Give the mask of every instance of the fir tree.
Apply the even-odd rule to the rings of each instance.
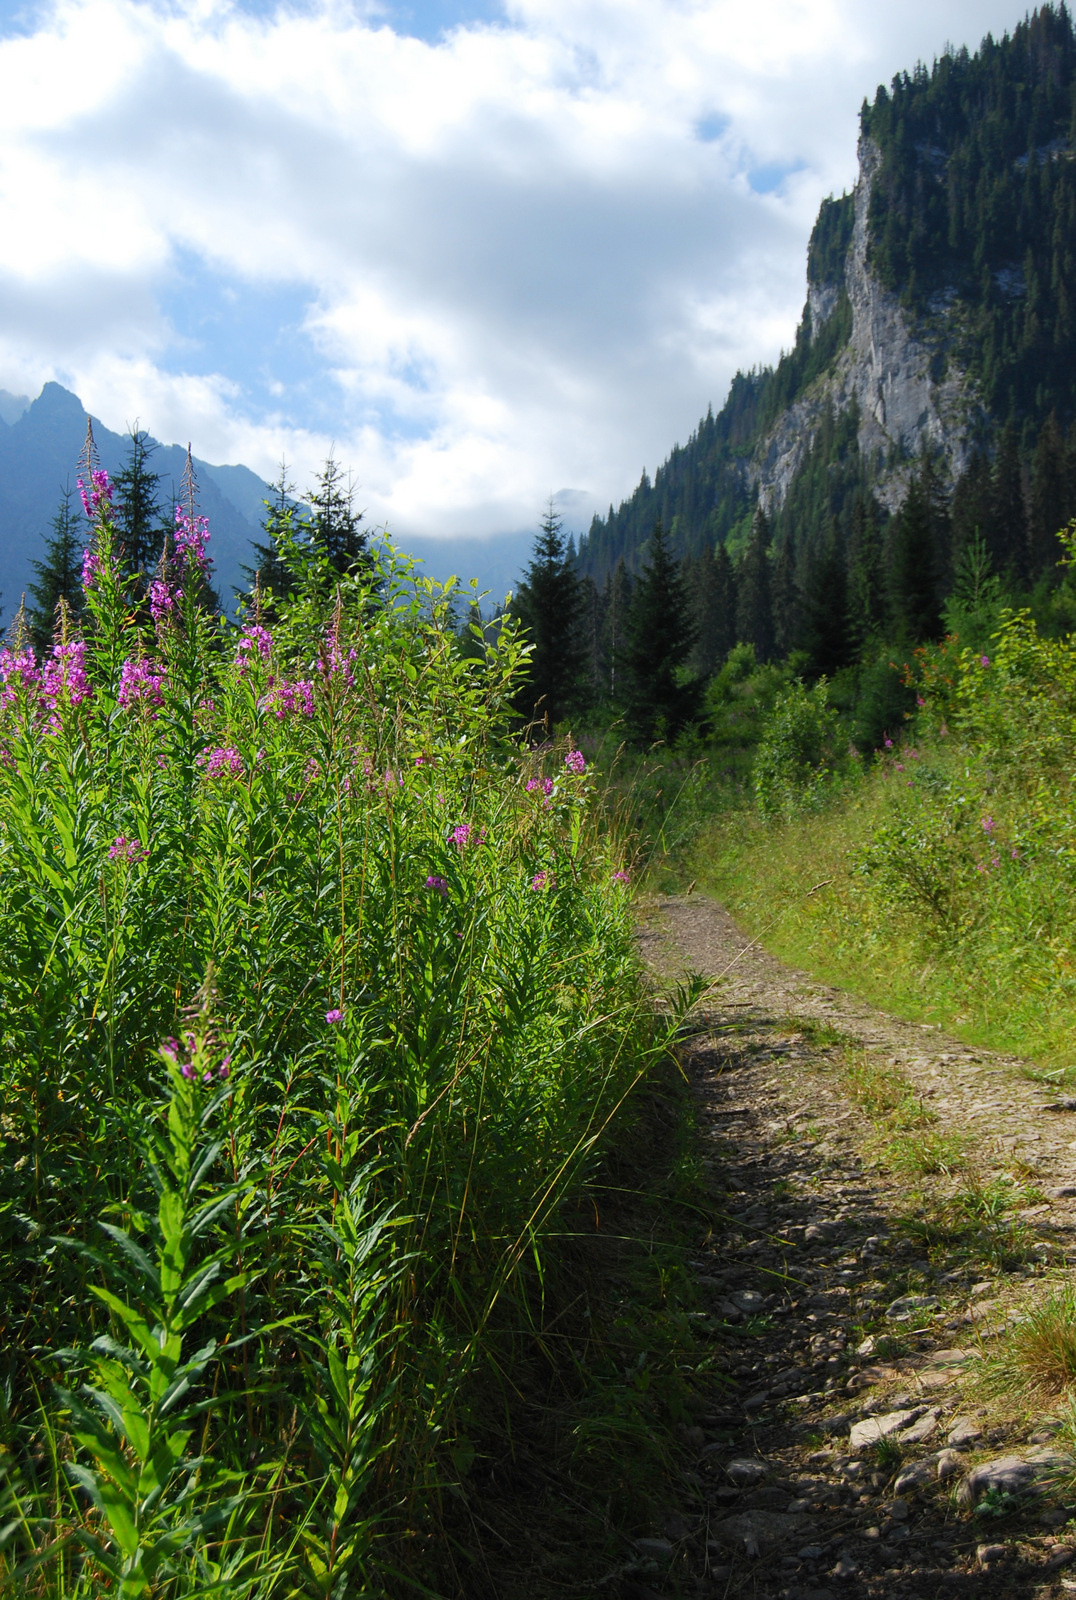
[[[582,598],[574,561],[570,558],[562,532],[562,519],[555,513],[551,500],[540,525],[531,561],[512,605],[527,632],[532,648],[526,680],[516,697],[517,710],[529,721],[532,717],[545,721],[550,729],[581,708],[584,697],[584,643],[581,632]]]
[[[903,642],[918,643],[938,636],[939,618],[935,510],[929,490],[920,471],[911,478],[905,502],[890,526],[889,573],[889,605],[898,639]]]
[[[359,527],[363,515],[354,511],[354,494],[352,482],[330,453],[315,480],[316,487],[303,498],[313,514],[309,521],[309,538],[341,576],[352,574],[361,566],[368,563],[366,532]]]
[[[1003,430],[991,476],[990,518],[985,533],[987,548],[996,572],[1010,574],[1018,581],[1026,579],[1028,560],[1028,524],[1017,431],[1011,419]]]
[[[297,537],[301,544],[309,538],[308,528],[301,515],[301,509],[295,497],[295,486],[289,482],[286,462],[281,460],[279,477],[270,486],[271,498],[264,501],[265,513],[261,525],[265,538],[264,542],[250,541],[257,558],[255,565],[241,568],[253,592],[255,585],[263,598],[268,601],[289,596],[295,591],[296,576],[281,555],[281,540],[287,536]]]
[[[27,617],[34,649],[40,657],[51,648],[57,606],[63,600],[73,621],[78,621],[83,608],[82,570],[83,542],[77,516],[72,510],[73,491],[67,484],[51,524],[52,534],[45,542],[45,560],[31,562],[37,580],[27,588],[34,604]]]
[[[808,674],[813,677],[830,676],[849,662],[852,642],[847,629],[847,598],[845,558],[835,518],[831,518],[826,532],[812,543],[804,563],[799,644],[808,657]]]
[[[765,513],[760,506],[755,513],[751,535],[737,574],[737,639],[754,645],[756,659],[761,663],[772,659],[775,646],[769,550],[771,526]]]
[[[801,614],[800,593],[796,580],[796,563],[792,537],[782,539],[777,555],[772,564],[771,587],[775,654],[779,657],[786,657],[796,645],[801,628]]]
[[[602,629],[600,655],[603,691],[613,699],[617,697],[618,662],[625,645],[627,625],[634,584],[622,557],[606,581],[602,597]]]
[[[130,431],[127,461],[115,478],[117,514],[125,567],[137,595],[143,592],[149,575],[155,568],[171,524],[163,524],[159,496],[160,474],[150,471],[149,462],[157,447],[146,432],[136,425]]]
[[[1032,579],[1055,568],[1060,551],[1056,536],[1069,519],[1070,498],[1065,444],[1055,412],[1051,411],[1039,435],[1032,462],[1029,516],[1029,566]]]
[[[881,636],[885,621],[885,590],[881,539],[874,500],[858,495],[853,503],[848,551],[847,578],[847,605],[849,641],[856,655],[863,655],[870,641]]]
[[[700,677],[709,677],[721,666],[735,642],[736,615],[735,576],[732,564],[724,545],[719,545],[715,554],[708,546],[694,563],[685,564],[684,570],[697,637],[691,660],[692,670]]]
[[[678,563],[670,555],[667,536],[660,522],[656,522],[650,543],[647,562],[634,588],[627,624],[625,643],[619,662],[621,673],[617,694],[623,705],[633,741],[642,747],[660,739],[671,744],[691,719],[697,704],[697,685],[685,679],[683,670],[695,644],[695,631]]]

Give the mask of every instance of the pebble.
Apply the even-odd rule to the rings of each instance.
[[[982,1437],[982,1430],[973,1419],[966,1417],[959,1417],[953,1420],[947,1435],[947,1442],[949,1446],[958,1449],[963,1448]]]
[[[980,1567],[987,1569],[1003,1560],[1007,1552],[1006,1546],[999,1544],[980,1544],[976,1550],[976,1557]]]
[[[940,1309],[940,1303],[936,1297],[921,1295],[907,1295],[898,1298],[889,1305],[885,1312],[886,1319],[892,1321],[904,1321],[909,1320],[920,1311]]]
[[[958,1453],[951,1449],[945,1449],[938,1455],[936,1471],[939,1481],[944,1482],[960,1474],[963,1469],[963,1463]]]
[[[908,1520],[910,1509],[908,1501],[901,1497],[897,1497],[892,1503],[887,1514],[893,1522],[904,1522]]]
[[[1076,1185],[1060,1185],[1046,1189],[1045,1192],[1049,1200],[1057,1200],[1076,1197]]]
[[[726,1467],[726,1474],[732,1483],[742,1487],[757,1485],[767,1476],[767,1466],[757,1459],[738,1458],[729,1462]]]
[[[846,1580],[855,1576],[858,1570],[856,1562],[846,1553],[842,1553],[839,1559],[831,1571],[830,1575],[839,1579]]]
[[[635,1548],[639,1555],[645,1558],[661,1560],[671,1560],[673,1553],[673,1545],[669,1540],[657,1538],[640,1538],[633,1541]]]
[[[876,1417],[870,1417],[853,1425],[849,1435],[849,1447],[857,1452],[894,1435],[903,1435],[903,1431],[918,1421],[926,1408],[914,1408],[910,1410],[900,1410]]]
[[[909,1490],[915,1490],[921,1485],[932,1480],[935,1475],[933,1462],[928,1461],[920,1461],[908,1465],[901,1470],[894,1483],[894,1494],[899,1498]]]
[[[1029,1489],[1054,1466],[1062,1464],[1064,1459],[1053,1452],[1043,1451],[1030,1458],[1012,1455],[981,1463],[966,1476],[958,1492],[958,1499],[964,1507],[974,1506],[988,1491],[995,1490],[1001,1493],[1018,1494]]]

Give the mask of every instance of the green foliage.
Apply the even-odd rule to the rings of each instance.
[[[827,685],[824,678],[809,689],[798,681],[779,692],[764,725],[755,756],[752,775],[756,800],[761,815],[768,817],[790,814],[817,804],[829,786],[840,764],[839,752],[841,735],[838,714],[827,704]]]
[[[43,655],[51,645],[56,621],[57,608],[62,601],[70,620],[77,623],[82,610],[82,545],[71,504],[73,492],[69,485],[65,490],[52,523],[52,535],[46,540],[44,560],[31,562],[37,580],[28,587],[33,604],[26,619],[34,649]]]
[[[468,657],[457,648],[454,596],[391,555],[338,572],[330,552],[283,529],[277,547],[288,591],[232,629],[204,607],[205,526],[181,507],[173,555],[141,607],[132,604],[106,479],[95,474],[84,631],[67,630],[43,664],[22,648],[0,655],[0,1018],[0,1276],[3,1281],[7,1543],[0,1546],[0,1586],[33,1578],[60,1594],[330,1596],[436,1584],[440,1492],[465,1474],[469,1411],[502,1308],[526,1298],[562,1207],[585,1179],[618,1106],[664,1044],[650,1026],[638,983],[627,898],[579,751],[520,752],[509,732],[523,642],[508,618]],[[65,1350],[64,1400],[50,1399],[48,1351]]]
[[[620,676],[617,690],[632,741],[643,747],[659,739],[672,744],[694,715],[697,699],[696,687],[685,669],[696,639],[678,562],[671,557],[665,532],[659,521],[653,531],[646,564],[633,590],[619,662]]]
[[[535,543],[532,559],[514,597],[511,611],[519,620],[530,644],[529,658],[517,696],[518,711],[525,721],[538,720],[550,731],[584,706],[584,649],[580,626],[583,600],[573,558],[561,531],[562,519],[556,515],[550,502]]]

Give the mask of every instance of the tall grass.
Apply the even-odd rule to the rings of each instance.
[[[521,750],[506,734],[509,695],[523,645],[509,625],[473,660],[455,646],[451,594],[390,557],[343,580],[311,550],[289,549],[296,594],[234,629],[206,609],[206,526],[186,510],[146,600],[136,602],[123,578],[107,480],[97,473],[87,493],[86,630],[78,637],[61,614],[53,654],[37,663],[18,624],[0,659],[0,1241],[2,1408],[0,1587],[28,1596],[338,1596],[435,1588],[442,1498],[467,1468],[469,1385],[482,1370],[499,1307],[540,1280],[544,1239],[587,1174],[609,1121],[662,1044],[640,999],[625,886],[599,820],[585,760],[573,749]]]
[[[944,1023],[972,1040],[1037,1056],[1060,1075],[1076,1063],[1076,842],[1071,752],[1076,734],[1076,640],[1043,638],[1026,613],[1005,614],[986,654],[962,649],[957,638],[919,652],[908,670],[917,690],[918,712],[904,739],[883,750],[865,773],[853,768],[822,808],[767,820],[748,810],[699,834],[689,868],[777,951],[908,1015]]]

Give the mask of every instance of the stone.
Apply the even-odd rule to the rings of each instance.
[[[965,1448],[982,1437],[982,1430],[970,1417],[958,1417],[953,1420],[947,1435],[947,1442],[950,1447],[958,1449]]]
[[[1076,1097],[1070,1096],[1061,1096],[1041,1108],[1045,1111],[1056,1112],[1069,1112],[1076,1111]]]
[[[888,1514],[891,1520],[898,1523],[907,1521],[910,1513],[909,1503],[905,1498],[897,1497],[891,1504]]]
[[[900,1433],[904,1429],[917,1421],[923,1413],[923,1408],[914,1408],[910,1410],[899,1410],[881,1416],[867,1418],[853,1425],[848,1436],[850,1449],[857,1452],[877,1443],[881,1440]]]
[[[932,1367],[946,1368],[958,1366],[968,1360],[971,1352],[967,1350],[956,1348],[933,1351],[928,1358],[928,1365]]]
[[[645,1559],[665,1561],[671,1561],[674,1548],[672,1543],[668,1539],[654,1538],[640,1538],[633,1541],[636,1552]]]
[[[750,1510],[721,1520],[712,1527],[712,1535],[727,1548],[739,1550],[750,1556],[759,1554],[764,1550],[776,1550],[804,1531],[805,1517],[766,1510]]]
[[[1039,1519],[1042,1526],[1049,1528],[1061,1527],[1070,1520],[1070,1513],[1066,1508],[1056,1507],[1049,1510]]]
[[[858,1571],[858,1567],[856,1563],[848,1553],[842,1552],[837,1562],[830,1572],[831,1576],[844,1580],[850,1579],[855,1576]]]
[[[1068,1545],[1063,1545],[1051,1552],[1046,1564],[1046,1570],[1057,1570],[1072,1561],[1076,1554],[1076,1546]]]
[[[935,1475],[933,1461],[918,1461],[902,1468],[894,1483],[894,1493],[898,1498],[910,1491],[914,1491],[924,1484],[932,1481]]]
[[[757,1291],[751,1290],[744,1290],[731,1293],[727,1298],[737,1310],[746,1315],[757,1315],[762,1311],[765,1305],[766,1297]]]
[[[1049,1200],[1059,1200],[1069,1198],[1076,1197],[1076,1185],[1060,1185],[1047,1188],[1045,1192]]]
[[[766,1485],[750,1491],[744,1499],[743,1504],[750,1509],[762,1509],[785,1510],[789,1507],[789,1496],[787,1491],[775,1486]]]
[[[969,1293],[971,1298],[975,1299],[991,1293],[996,1292],[997,1286],[993,1281],[981,1281],[971,1286]]]
[[[980,1567],[986,1569],[997,1564],[1004,1559],[1007,1553],[1006,1545],[996,1544],[980,1544],[976,1550],[976,1558]]]
[[[741,1487],[753,1486],[759,1483],[766,1477],[768,1469],[764,1463],[757,1459],[747,1458],[738,1458],[729,1462],[726,1467],[726,1473],[731,1482]]]
[[[743,1404],[745,1410],[756,1410],[760,1409],[765,1405],[769,1398],[769,1390],[759,1390],[744,1399]]]
[[[931,1411],[926,1413],[910,1427],[900,1433],[900,1441],[902,1445],[910,1445],[924,1443],[934,1431],[937,1425],[937,1412]]]
[[[1041,1451],[1029,1458],[1012,1455],[981,1463],[967,1474],[958,1491],[958,1501],[965,1507],[972,1507],[991,1490],[1004,1494],[1017,1495],[1035,1489],[1053,1468],[1064,1465],[1064,1458],[1053,1452]]]
[[[886,1319],[892,1321],[908,1321],[918,1313],[940,1309],[940,1303],[936,1297],[925,1295],[905,1295],[892,1302],[885,1311]]]
[[[805,1243],[822,1243],[826,1241],[827,1236],[823,1229],[817,1225],[812,1224],[805,1228],[803,1237]]]
[[[936,1467],[938,1480],[944,1482],[960,1474],[963,1469],[963,1463],[958,1453],[951,1449],[946,1449],[939,1454]]]
[[[799,1559],[811,1561],[820,1559],[824,1552],[824,1547],[816,1544],[805,1546],[798,1550],[797,1554]]]

